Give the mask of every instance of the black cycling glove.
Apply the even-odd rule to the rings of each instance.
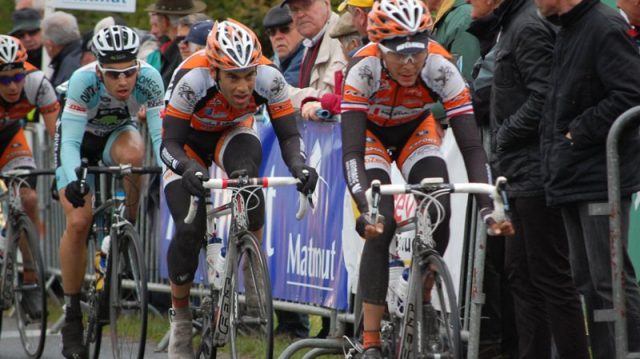
[[[303,164],[304,165],[295,165],[291,168],[291,172],[293,176],[301,181],[297,186],[297,190],[302,193],[307,195],[313,193],[315,189],[318,179],[318,174],[314,168]]]
[[[201,197],[205,197],[206,191],[201,182],[209,180],[208,171],[196,162],[194,161],[190,161],[182,175],[182,182],[183,186],[191,195]]]
[[[66,186],[65,192],[65,196],[70,203],[71,203],[74,208],[84,207],[85,203],[84,196],[90,191],[89,185],[85,183],[84,187],[85,188],[81,189],[80,180],[75,181],[71,182]]]

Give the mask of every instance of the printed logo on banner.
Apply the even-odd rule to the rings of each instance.
[[[103,0],[51,0],[51,7],[58,9],[66,9],[89,10],[97,11],[120,12],[136,12],[136,0],[111,0],[107,1]]]

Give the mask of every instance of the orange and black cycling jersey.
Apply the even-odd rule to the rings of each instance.
[[[433,40],[428,43],[428,55],[415,85],[410,87],[403,87],[391,78],[383,63],[378,45],[374,43],[370,43],[356,53],[351,61],[345,80],[341,108],[343,113],[349,111],[359,111],[366,112],[368,120],[382,127],[395,126],[406,123],[421,117],[439,100],[443,102],[448,118],[464,114],[473,114],[473,110],[470,93],[463,79],[452,62],[449,53]]]
[[[24,67],[26,75],[24,80],[24,86],[19,100],[13,103],[9,103],[0,96],[0,131],[2,131],[11,125],[25,118],[29,112],[38,107],[40,113],[44,114],[52,112],[58,109],[59,105],[54,88],[43,72],[39,70],[34,66],[25,62]]]

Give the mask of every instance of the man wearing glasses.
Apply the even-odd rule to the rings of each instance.
[[[62,329],[63,355],[68,358],[86,358],[86,349],[83,344],[83,329],[79,295],[85,272],[84,263],[86,256],[86,239],[91,221],[91,195],[89,185],[81,186],[74,170],[81,164],[81,158],[86,157],[91,162],[102,161],[105,165],[128,164],[139,166],[143,165],[144,144],[137,127],[136,115],[141,106],[146,106],[146,121],[153,144],[154,152],[159,164],[160,129],[161,125],[160,112],[163,106],[164,88],[160,73],[148,64],[136,59],[140,41],[138,35],[128,27],[116,25],[99,30],[92,39],[92,48],[98,60],[81,68],[74,73],[68,83],[67,99],[56,133],[56,155],[60,165],[56,170],[57,185],[66,219],[66,228],[60,244],[60,257],[65,304],[65,323]],[[125,181],[124,188],[128,198],[127,215],[131,222],[135,220],[139,190],[139,178],[132,176],[131,181]]]
[[[272,60],[280,69],[284,76],[287,83],[293,86],[298,86],[300,69],[305,47],[302,44],[303,37],[293,26],[288,6],[282,7],[278,5],[269,10],[263,20],[263,24],[266,33],[269,38],[274,54]]]
[[[43,42],[40,25],[40,15],[38,11],[32,8],[26,8],[17,10],[12,14],[13,26],[9,34],[19,39],[27,50],[27,54],[29,59],[29,63],[40,69],[42,65],[42,50]]]

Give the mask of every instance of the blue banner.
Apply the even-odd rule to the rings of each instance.
[[[301,222],[295,218],[299,197],[295,187],[270,188],[265,191],[266,222],[264,231],[263,248],[268,260],[274,298],[296,302],[346,310],[348,303],[347,277],[342,248],[345,185],[342,172],[340,130],[340,124],[304,122],[301,129],[308,157],[308,164],[317,170],[321,178],[314,194],[315,208],[308,208],[306,216]],[[261,168],[261,176],[291,176],[282,158],[279,146],[270,123],[257,121],[256,126],[263,144],[263,162]],[[166,255],[174,227],[162,192],[161,197],[161,275],[167,278]],[[206,281],[206,271],[202,267],[203,259],[201,254],[200,265],[195,281]],[[225,238],[227,225],[218,226],[220,236]]]

